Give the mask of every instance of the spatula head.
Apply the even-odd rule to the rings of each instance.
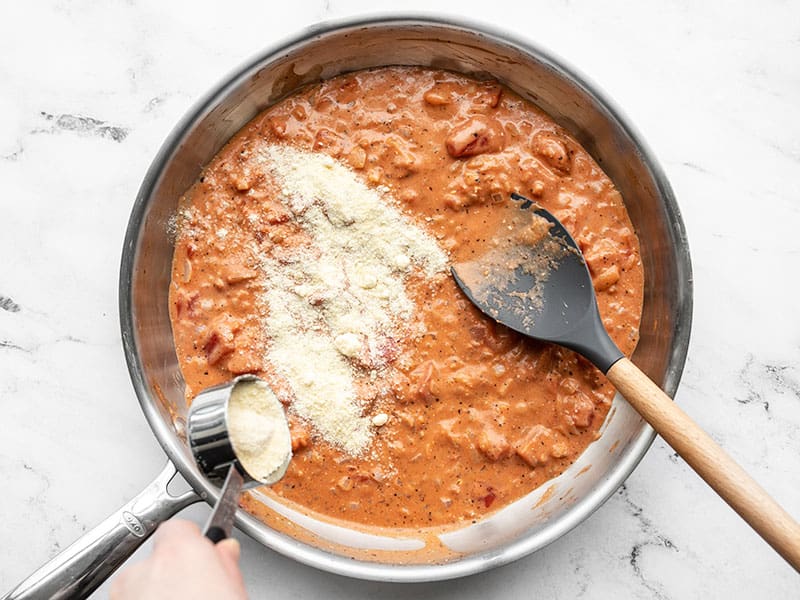
[[[474,261],[454,265],[451,270],[456,282],[469,299],[485,314],[511,329],[538,340],[556,343],[572,349],[585,356],[604,372],[623,355],[609,337],[600,318],[591,277],[579,247],[561,223],[550,213],[523,196],[512,194],[512,199],[520,203],[520,207],[527,215],[512,225],[509,237]]]

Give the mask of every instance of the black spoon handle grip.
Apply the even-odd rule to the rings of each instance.
[[[228,536],[224,530],[220,527],[216,526],[211,526],[205,533],[205,537],[209,539],[212,543],[216,544],[221,541],[228,538]]]

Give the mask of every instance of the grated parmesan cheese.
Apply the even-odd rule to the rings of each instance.
[[[415,267],[431,278],[446,271],[447,256],[434,239],[401,213],[386,190],[369,189],[351,170],[324,154],[301,151],[287,146],[266,146],[256,158],[281,186],[282,201],[309,236],[310,243],[294,247],[282,247],[263,257],[261,263],[265,279],[264,300],[268,308],[263,324],[270,343],[267,358],[288,382],[294,394],[292,410],[311,423],[325,440],[352,455],[359,455],[369,446],[374,426],[357,396],[356,379],[359,375],[374,379],[376,371],[386,366],[387,350],[408,333],[415,306],[406,293],[404,279]]]
[[[351,358],[357,356],[359,351],[362,347],[362,343],[359,336],[353,333],[344,333],[336,336],[334,339],[334,344],[337,350],[343,355]]]
[[[253,478],[263,483],[272,484],[281,479],[287,468],[292,455],[291,437],[282,405],[267,384],[262,381],[239,381],[234,386],[229,399],[228,410],[228,425],[230,437],[237,457],[244,468]]]

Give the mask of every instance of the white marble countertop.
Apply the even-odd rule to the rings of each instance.
[[[173,124],[204,91],[257,50],[320,20],[391,9],[430,9],[431,2],[317,2],[297,3],[234,2],[50,1],[4,4],[0,11],[0,398],[2,405],[0,593],[6,590],[140,491],[160,470],[165,460],[139,409],[129,381],[121,347],[117,308],[117,275],[124,230],[141,177]],[[775,1],[744,3],[674,1],[655,3],[568,1],[540,3],[461,1],[440,2],[437,10],[491,23],[536,41],[578,67],[620,104],[659,157],[675,190],[687,226],[695,274],[695,308],[691,347],[677,402],[719,441],[790,513],[800,517],[800,266],[800,4]],[[800,596],[800,577],[757,536],[659,438],[624,487],[582,525],[547,548],[506,567],[458,581],[422,585],[379,584],[346,579],[301,566],[243,537],[243,571],[253,598],[683,598],[787,598]],[[202,523],[209,509],[198,504],[181,514]],[[150,552],[146,545],[132,560]]]

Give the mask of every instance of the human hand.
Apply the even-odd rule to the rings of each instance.
[[[228,538],[215,545],[201,534],[199,528],[192,522],[174,519],[161,524],[155,533],[153,553],[145,560],[126,569],[117,576],[111,585],[110,600],[176,600],[181,598],[227,600],[246,600],[247,596],[238,562],[241,550],[237,540]]]

